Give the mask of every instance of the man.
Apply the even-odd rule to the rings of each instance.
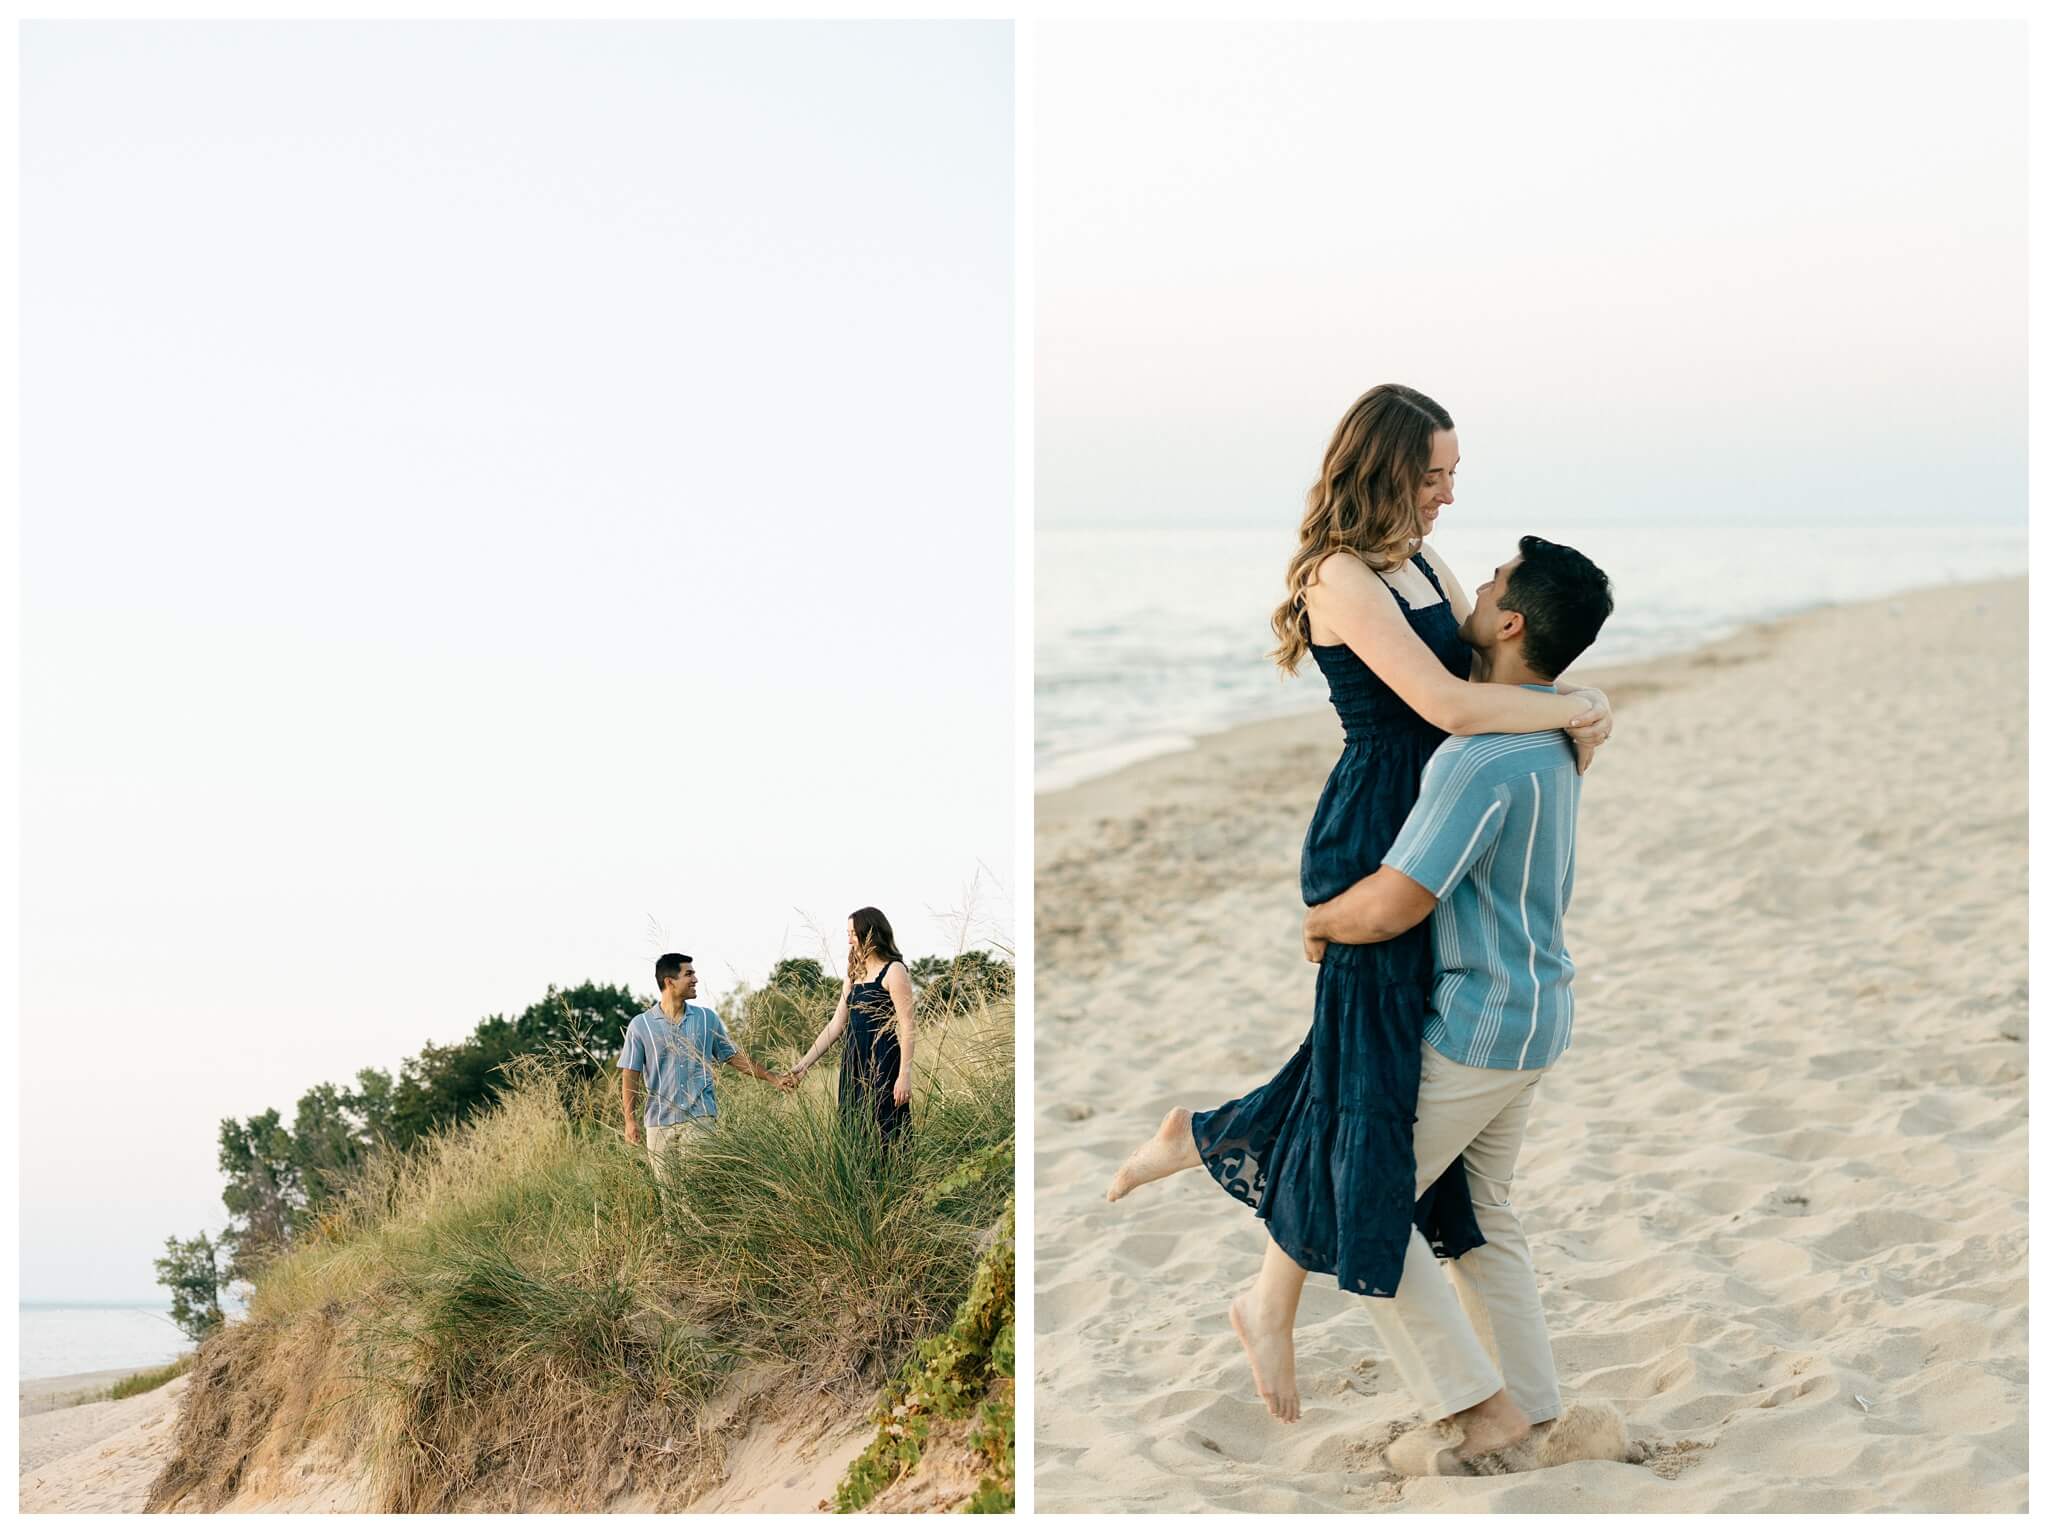
[[[786,1090],[794,1089],[794,1077],[764,1071],[733,1044],[720,1017],[711,1008],[689,1004],[697,992],[697,978],[691,956],[672,952],[658,958],[655,971],[660,993],[658,1004],[635,1017],[627,1028],[619,1061],[627,1141],[641,1143],[641,1119],[637,1099],[645,1086],[647,1148],[658,1166],[671,1145],[685,1131],[712,1123],[718,1110],[710,1065],[721,1062]]]
[[[1388,1462],[1402,1473],[1498,1473],[1584,1454],[1583,1443],[1564,1454],[1560,1392],[1527,1242],[1508,1197],[1538,1082],[1571,1041],[1573,967],[1563,941],[1562,921],[1572,890],[1580,781],[1572,747],[1561,733],[1452,737],[1437,750],[1425,770],[1420,797],[1379,870],[1305,916],[1304,947],[1318,963],[1326,943],[1384,942],[1431,918],[1437,970],[1427,1023],[1414,1137],[1418,1196],[1462,1156],[1484,1244],[1456,1259],[1457,1277],[1486,1311],[1498,1350],[1498,1370],[1423,1235],[1413,1230],[1396,1296],[1366,1301],[1384,1345],[1424,1414],[1463,1429],[1452,1447],[1428,1433],[1410,1434],[1389,1451]],[[1474,648],[1473,679],[1545,689],[1590,645],[1613,607],[1607,577],[1576,550],[1524,536],[1519,554],[1479,587],[1460,636]],[[1619,1418],[1604,1435],[1618,1452]]]

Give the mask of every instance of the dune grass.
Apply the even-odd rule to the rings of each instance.
[[[615,1078],[579,1082],[522,1065],[496,1108],[406,1154],[376,1159],[311,1236],[260,1274],[245,1323],[224,1329],[202,1349],[176,1455],[152,1491],[151,1506],[222,1504],[265,1455],[327,1437],[366,1457],[378,1505],[387,1511],[597,1506],[625,1491],[680,1506],[715,1468],[704,1449],[719,1397],[831,1392],[862,1399],[955,1314],[1014,1183],[1014,1018],[1007,1000],[921,1027],[910,1152],[885,1152],[871,1129],[840,1118],[834,1081],[820,1076],[790,1097],[727,1071],[718,1076],[719,1122],[661,1169],[622,1137]]]
[[[139,1372],[116,1382],[106,1391],[104,1398],[110,1400],[122,1400],[153,1391],[184,1375],[189,1369],[193,1361],[192,1354],[187,1354],[159,1368]]]

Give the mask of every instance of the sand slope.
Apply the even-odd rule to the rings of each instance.
[[[20,1419],[20,1511],[58,1511],[142,1512],[151,1480],[169,1454],[175,1418],[188,1380],[182,1377],[157,1390],[128,1399],[59,1408]]]
[[[188,1381],[181,1377],[158,1391],[131,1399],[54,1409],[21,1419],[21,1511],[26,1512],[143,1512],[151,1483],[173,1453],[176,1419]],[[823,1420],[808,1415],[796,1421],[761,1415],[723,1446],[722,1480],[688,1507],[689,1512],[814,1512],[827,1509],[847,1469],[874,1434],[863,1405]],[[244,1488],[221,1510],[237,1512],[372,1512],[364,1476],[324,1445],[283,1462],[265,1458],[255,1465]],[[606,1507],[580,1509],[646,1513],[657,1510],[651,1499],[628,1493]]]
[[[1399,1481],[1373,1461],[1410,1409],[1359,1302],[1312,1278],[1298,1331],[1305,1419],[1285,1428],[1264,1414],[1223,1314],[1261,1255],[1260,1227],[1197,1171],[1105,1206],[1100,1192],[1121,1157],[1173,1102],[1210,1106],[1268,1078],[1306,1031],[1314,979],[1298,948],[1299,839],[1339,740],[1327,714],[1250,727],[1039,802],[1036,933],[1037,1507],[1065,1510],[2016,1511],[2026,1507],[2026,584],[2011,580],[1826,610],[1614,677],[1618,737],[1586,783],[1571,947],[1580,969],[1575,1045],[1544,1084],[1518,1184],[1567,1392],[1617,1404],[1650,1462],[1585,1464],[1491,1481]]]

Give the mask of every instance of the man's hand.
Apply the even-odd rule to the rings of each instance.
[[[1306,959],[1313,964],[1321,964],[1327,945],[1327,938],[1319,934],[1317,926],[1320,907],[1312,907],[1305,913],[1303,925],[1303,946]]]
[[[640,1145],[642,1137],[639,1125],[629,1120],[625,1129],[625,1137],[627,1142],[632,1145]]]
[[[798,1084],[799,1078],[798,1074],[793,1072],[773,1077],[774,1084],[781,1090],[787,1092],[795,1090]]]
[[[895,1083],[893,1093],[893,1101],[895,1105],[902,1106],[908,1102],[911,1094],[911,1087],[908,1079],[899,1077]]]

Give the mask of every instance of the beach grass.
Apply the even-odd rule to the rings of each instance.
[[[719,1121],[659,1169],[622,1135],[616,1076],[579,1080],[522,1063],[490,1112],[405,1154],[377,1158],[310,1236],[258,1276],[246,1319],[203,1347],[175,1456],[152,1491],[151,1505],[216,1506],[231,1496],[260,1450],[333,1439],[361,1458],[386,1511],[599,1506],[627,1489],[679,1507],[716,1472],[710,1441],[742,1398],[845,1414],[954,1319],[1014,1186],[1014,1011],[1005,1000],[978,1003],[919,1029],[912,1147],[886,1151],[863,1121],[841,1119],[834,1082],[820,1075],[790,1096],[727,1072],[718,1078]]]
[[[193,1354],[187,1354],[164,1366],[136,1373],[113,1384],[102,1398],[110,1400],[122,1400],[153,1391],[184,1375],[192,1365]]]

